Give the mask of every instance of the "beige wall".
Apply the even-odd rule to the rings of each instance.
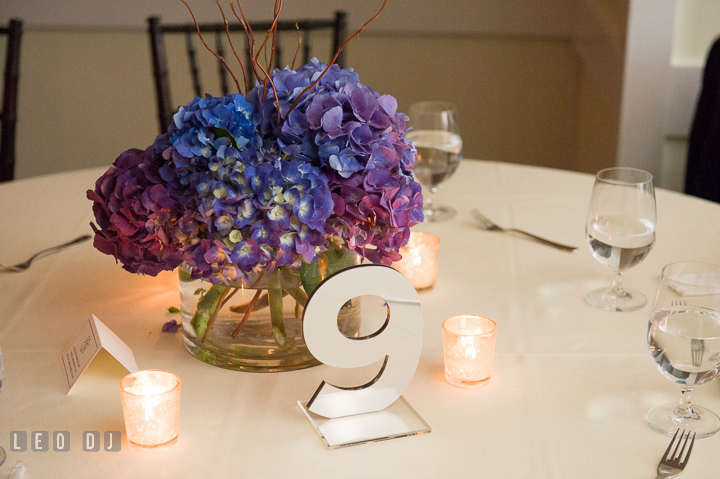
[[[618,120],[620,116],[620,100],[622,93],[623,72],[628,11],[628,1],[612,0],[589,0],[584,3],[587,7],[584,17],[576,25],[577,30],[573,43],[579,57],[579,105],[575,170],[593,173],[603,168],[615,165],[618,139]]]
[[[716,0],[685,0],[676,3],[672,48],[672,56],[671,60],[673,64],[700,66],[704,65],[706,56],[709,48],[720,33],[720,3]]]
[[[686,85],[688,91],[684,98],[691,110],[687,111],[690,115],[682,115],[686,122],[684,130],[667,132],[663,142],[661,165],[663,187],[677,191],[683,192],[690,130],[695,111],[696,99],[701,87],[701,77],[707,55],[711,46],[720,33],[720,4],[715,0],[684,0],[676,4],[671,59],[671,65],[675,70],[696,71],[694,84]]]
[[[362,80],[380,92],[388,92],[397,96],[400,108],[407,110],[412,102],[428,98],[454,102],[458,106],[465,157],[566,168],[574,167],[576,113],[578,108],[578,63],[569,40],[546,38],[528,38],[485,36],[427,36],[415,35],[398,38],[384,35],[362,38],[353,48],[349,56],[350,64],[356,65]]]
[[[414,101],[435,98],[458,104],[466,157],[593,171],[613,163],[619,94],[597,82],[598,73],[586,63],[607,54],[581,53],[571,37],[470,34],[396,34],[366,32],[348,47],[348,63],[358,71],[362,82],[381,92],[395,95],[403,111]],[[101,165],[110,165],[120,152],[130,147],[145,148],[158,133],[147,35],[140,30],[27,29],[23,41],[19,105],[17,178]],[[189,81],[177,81],[186,76],[184,64],[179,59],[170,61],[174,102],[182,104],[191,98]],[[208,52],[198,51],[207,72],[216,68]],[[182,50],[182,39],[169,45],[172,56]],[[326,60],[328,48],[320,45],[314,53]],[[617,70],[619,63],[605,60]]]

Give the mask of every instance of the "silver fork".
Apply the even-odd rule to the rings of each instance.
[[[32,256],[24,262],[9,266],[0,264],[0,272],[4,271],[7,272],[18,272],[27,270],[34,261],[39,258],[50,254],[58,252],[75,245],[86,241],[92,237],[91,235],[83,235],[73,240],[41,251]]]
[[[515,232],[526,236],[540,243],[560,250],[566,252],[574,253],[578,251],[578,248],[557,243],[540,237],[525,231],[513,228],[502,228],[481,213],[476,209],[472,209],[471,213],[478,226],[482,229],[489,231],[506,232]]]
[[[704,352],[704,339],[691,339],[691,350],[693,366],[698,367],[702,365],[702,363]]]
[[[704,339],[691,339],[691,354],[693,366],[697,367],[701,366],[704,354]],[[671,307],[680,307],[687,306],[687,302],[684,300],[677,300],[675,301],[671,301]]]
[[[686,436],[684,429],[681,433],[678,428],[657,468],[658,475],[655,479],[668,479],[677,477],[682,473],[688,462],[693,447],[696,434],[692,434],[688,431]],[[688,442],[690,439],[690,445],[683,460],[682,457]],[[676,440],[678,439],[672,454],[670,454],[672,447]]]

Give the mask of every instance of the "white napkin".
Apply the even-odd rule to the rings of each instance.
[[[714,272],[708,272],[700,274],[680,274],[670,278],[669,286],[682,296],[693,296],[713,294],[720,294],[720,275]]]

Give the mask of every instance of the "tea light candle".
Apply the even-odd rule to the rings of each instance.
[[[434,288],[436,281],[438,266],[438,259],[440,240],[437,236],[429,233],[419,232],[411,232],[409,240],[406,246],[399,250],[403,258],[392,266],[409,279],[418,292],[430,291]]]
[[[450,384],[460,387],[470,388],[482,386],[490,380],[493,363],[497,327],[494,321],[485,317],[474,315],[458,315],[446,319],[442,325],[443,346],[445,367],[445,378]]]
[[[156,370],[143,370],[128,375],[121,380],[120,387],[123,413],[128,440],[131,445],[138,448],[155,448],[169,446],[177,442],[179,429],[180,385],[181,381],[175,374],[166,371]]]

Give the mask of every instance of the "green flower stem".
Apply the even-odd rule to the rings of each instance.
[[[322,280],[319,268],[318,261],[311,263],[303,263],[299,269],[301,281],[307,295],[310,295]]]
[[[301,318],[302,314],[302,309],[304,308],[307,301],[308,297],[302,289],[298,288],[287,288],[286,291],[296,300],[294,311],[294,315],[297,319]]]
[[[207,339],[217,317],[224,301],[228,294],[229,290],[227,289],[221,293],[220,298],[208,322],[207,321],[207,326],[204,334],[201,340],[201,343],[205,343]]]
[[[322,279],[336,272],[349,267],[355,265],[357,260],[357,254],[346,248],[331,248],[327,251],[328,256],[327,274]]]
[[[268,279],[268,297],[271,316],[272,330],[273,336],[277,345],[284,350],[287,346],[287,340],[284,323],[283,308],[283,296],[281,276],[280,268],[276,268]]]
[[[297,303],[304,307],[307,301],[308,297],[302,289],[298,288],[288,288],[284,290],[297,301]]]
[[[225,288],[221,293],[219,298],[211,315],[207,323],[205,332],[201,339],[201,343],[205,343],[216,319],[227,297],[230,292],[230,288]]]
[[[226,285],[213,285],[198,302],[195,314],[191,320],[191,324],[197,336],[205,338],[206,336],[209,321],[214,314],[220,299],[227,289]]]
[[[330,275],[336,272],[356,264],[358,257],[356,253],[346,248],[338,248],[331,246],[327,251],[324,258],[321,258],[312,263],[303,263],[299,270],[301,281],[307,295],[311,295],[317,286],[326,278]]]
[[[179,280],[184,282],[188,282],[192,281],[191,274],[191,273],[187,271],[183,266],[178,269],[179,273]]]

